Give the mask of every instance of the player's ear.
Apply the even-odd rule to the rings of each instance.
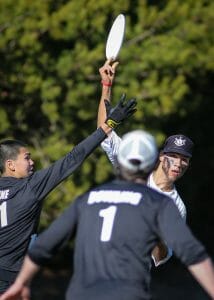
[[[164,153],[160,153],[159,156],[159,161],[162,162],[164,158]]]
[[[8,159],[5,164],[5,168],[6,170],[15,171],[15,165],[14,160]]]

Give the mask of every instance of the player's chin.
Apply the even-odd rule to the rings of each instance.
[[[171,178],[171,180],[175,181],[179,179],[181,176],[182,178],[182,174],[179,172],[171,172],[170,176]]]
[[[32,169],[28,171],[28,176],[30,176],[34,173],[33,169]]]

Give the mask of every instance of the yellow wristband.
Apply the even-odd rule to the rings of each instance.
[[[106,123],[109,127],[113,129],[117,127],[119,124],[119,122],[117,122],[111,119],[108,119],[106,122]]]

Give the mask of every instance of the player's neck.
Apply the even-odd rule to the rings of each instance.
[[[146,180],[145,180],[142,178],[136,178],[134,181],[135,183],[146,184]]]
[[[20,176],[20,175],[19,171],[11,170],[7,168],[1,175],[1,177],[10,177],[19,178],[28,177],[26,176]]]

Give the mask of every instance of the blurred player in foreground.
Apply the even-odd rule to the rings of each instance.
[[[70,238],[75,237],[74,262],[73,275],[66,294],[66,300],[146,300],[151,299],[149,288],[150,287],[151,251],[160,239],[165,240],[188,269],[203,287],[210,296],[214,300],[214,270],[213,265],[203,245],[194,237],[182,218],[174,202],[168,197],[150,188],[146,184],[147,177],[153,167],[157,157],[157,148],[154,138],[149,134],[143,131],[134,131],[125,135],[120,145],[117,158],[117,179],[99,186],[78,197],[58,219],[53,222],[49,228],[40,235],[34,244],[29,250],[21,270],[15,282],[7,292],[1,296],[0,300],[11,300],[20,299],[29,300],[29,284],[35,275]]]
[[[177,134],[168,137],[166,140],[162,150],[160,151],[157,163],[152,171],[148,176],[147,185],[160,192],[163,193],[171,198],[177,206],[183,219],[186,220],[186,207],[177,190],[175,184],[175,182],[181,178],[187,170],[189,166],[191,157],[192,157],[193,143],[190,138],[181,134]],[[100,76],[101,76],[102,92],[98,111],[97,124],[98,128],[106,118],[106,105],[111,99],[111,90],[118,64],[116,61],[107,60],[99,70]],[[112,164],[115,165],[117,155],[121,139],[114,130],[108,136],[101,144],[102,147]],[[153,252],[152,256],[155,266],[158,266],[164,263],[171,257],[172,253],[171,249],[167,247],[163,242],[160,242]]]

